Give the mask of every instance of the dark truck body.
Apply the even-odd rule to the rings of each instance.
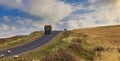
[[[45,25],[44,27],[44,31],[45,35],[50,34],[51,34],[52,30],[52,26],[50,25]]]

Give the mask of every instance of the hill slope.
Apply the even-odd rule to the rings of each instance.
[[[3,49],[10,48],[21,45],[25,44],[34,40],[40,37],[40,36],[44,33],[40,31],[36,31],[28,35],[20,36],[15,36],[7,38],[1,38],[0,41],[0,50]]]
[[[90,28],[80,29],[76,29],[74,30],[61,32],[61,34],[60,34],[54,39],[50,42],[41,48],[37,49],[21,55],[20,56],[17,60],[13,58],[9,58],[4,60],[5,61],[10,61],[14,60],[19,61],[29,61],[33,60],[38,61],[120,61],[119,56],[120,58],[120,35],[119,30],[120,32],[120,26],[118,25],[116,26],[110,26],[100,27]]]
[[[119,56],[120,50],[120,26],[118,25],[115,26],[108,26],[102,27],[88,28],[84,29],[74,30],[74,32],[79,33],[81,33],[87,35],[87,37],[86,41],[89,45],[90,48],[93,49],[100,47],[103,47],[104,49],[105,50],[95,53],[96,56],[94,56],[94,61],[100,61],[98,60],[105,61],[119,61],[120,59],[119,60],[120,54]]]

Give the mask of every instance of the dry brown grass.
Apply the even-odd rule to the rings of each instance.
[[[88,45],[89,43],[90,48],[94,49],[94,48],[98,46],[102,46],[105,50],[99,53],[99,52],[94,53],[97,55],[95,56],[94,57],[94,61],[120,61],[119,46],[120,48],[120,26],[119,25],[117,26],[110,26],[104,27],[92,28],[88,29],[90,28],[76,30],[73,31],[77,33],[82,33],[88,35],[87,40],[86,38]]]
[[[70,54],[71,53],[65,50],[67,49],[63,49],[59,48],[60,49],[55,50],[51,52],[50,52],[41,59],[41,61],[76,61],[74,57]]]

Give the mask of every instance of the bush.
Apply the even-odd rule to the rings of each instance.
[[[59,48],[58,50],[53,50],[55,51],[50,52],[41,59],[41,61],[77,61],[75,59],[67,50]]]
[[[82,48],[80,44],[76,43],[73,43],[69,45],[68,48],[76,52],[81,52],[83,48]]]

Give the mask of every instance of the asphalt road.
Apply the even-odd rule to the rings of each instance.
[[[52,33],[48,35],[44,35],[39,38],[38,39],[31,42],[27,44],[20,46],[8,49],[0,51],[0,55],[3,54],[5,55],[5,57],[17,55],[21,53],[22,53],[32,50],[41,46],[45,44],[51,40],[59,33],[61,32],[59,31],[53,31]],[[7,52],[7,50],[10,50],[11,52],[9,55]]]

